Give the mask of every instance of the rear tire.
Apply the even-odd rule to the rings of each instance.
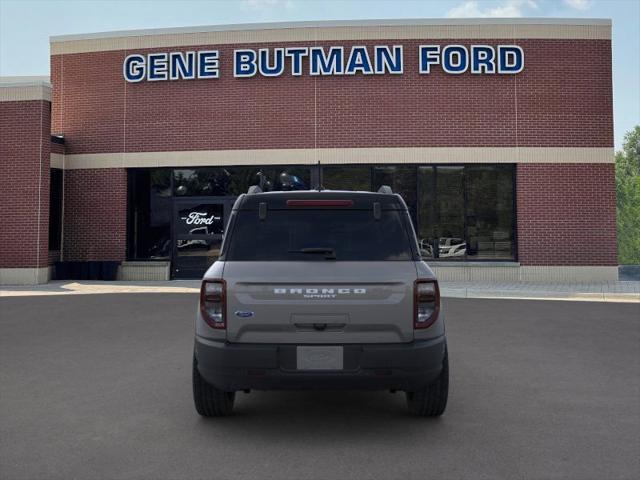
[[[446,408],[448,396],[449,377],[448,358],[447,350],[445,350],[442,369],[437,379],[430,384],[425,389],[414,392],[406,392],[407,404],[409,410],[412,414],[420,416],[433,417],[439,416],[443,414]]]
[[[199,372],[197,366],[196,360],[194,355],[192,373],[193,395],[196,410],[202,417],[218,417],[228,415],[232,413],[235,396],[235,392],[226,392],[218,389],[206,382]]]

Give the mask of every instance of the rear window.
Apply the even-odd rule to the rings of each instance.
[[[413,259],[410,236],[406,226],[409,219],[406,211],[394,210],[382,211],[380,219],[375,221],[372,210],[330,209],[296,210],[269,210],[266,219],[261,222],[256,211],[238,211],[230,237],[225,259],[231,261],[397,261]]]

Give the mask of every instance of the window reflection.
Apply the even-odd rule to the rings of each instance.
[[[464,216],[464,188],[463,167],[437,166],[436,171],[436,184],[435,197],[436,215],[433,229],[434,233],[433,252],[435,258],[454,260],[464,259],[466,251]]]
[[[180,270],[186,272],[193,271],[200,275],[217,259],[220,254],[222,239],[202,239],[185,237],[177,240],[177,255],[179,259]]]
[[[128,183],[129,187],[128,238],[127,242],[129,259],[154,259],[165,260],[170,258],[171,252],[171,169],[136,169],[129,171]]]
[[[464,167],[458,166],[441,166],[436,167],[420,167],[418,173],[418,181],[420,194],[419,213],[419,245],[423,256],[428,259],[463,260],[467,253],[467,243],[465,239],[464,200]]]
[[[416,211],[417,195],[416,184],[415,165],[402,165],[398,166],[375,166],[373,169],[373,190],[376,191],[383,185],[387,185],[391,187],[394,192],[400,194],[407,205],[412,220],[415,228],[417,218]]]
[[[502,166],[473,166],[466,169],[467,210],[467,233],[469,241],[469,247],[468,258],[473,259],[513,259],[513,190],[512,169]]]
[[[375,191],[382,185],[388,185],[405,199],[415,227],[421,253],[425,259],[449,261],[464,260],[511,260],[515,258],[514,165],[371,165],[340,165],[322,166],[322,184],[327,189]],[[317,167],[301,166],[248,166],[244,167],[229,167],[137,169],[129,169],[129,197],[127,243],[128,259],[170,259],[172,254],[171,231],[173,224],[177,233],[185,234],[172,216],[174,197],[218,196],[235,197],[246,192],[251,185],[259,185],[263,191],[298,190],[310,188],[312,170],[316,178],[320,177]],[[222,216],[208,211],[208,203],[198,198],[196,204],[206,210],[195,212]],[[192,234],[210,234],[209,225],[195,225],[190,228],[207,228],[207,232],[192,231]]]
[[[337,190],[370,191],[372,187],[371,182],[371,166],[361,166],[347,165],[345,166],[329,166],[323,167],[322,174],[322,181],[324,189]]]
[[[49,238],[48,240],[49,250],[54,251],[60,250],[61,244],[62,220],[63,178],[63,170],[52,168],[50,171],[50,192],[49,215]]]
[[[435,205],[433,201],[433,197],[435,190],[435,171],[433,166],[420,166],[418,169],[417,184],[418,182],[418,227],[416,231],[418,238],[419,246],[422,257],[426,259],[431,259],[435,258],[434,251],[434,235],[433,229],[435,214]]]
[[[469,166],[422,166],[418,168],[418,241],[424,259],[455,260],[510,260],[515,258],[514,229],[513,165],[471,165]]]
[[[310,180],[310,169],[303,167],[270,167],[266,168],[252,167],[219,167],[215,168],[180,169],[174,170],[174,192],[176,196],[186,197],[191,196],[237,196],[247,191],[250,186],[257,185],[264,191],[278,191],[305,190],[309,188]]]

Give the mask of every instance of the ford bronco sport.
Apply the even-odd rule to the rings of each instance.
[[[193,394],[197,412],[204,416],[222,416],[231,413],[236,391],[283,389],[372,389],[405,391],[409,410],[418,416],[440,416],[445,410],[448,392],[448,360],[444,323],[437,280],[427,264],[421,260],[415,234],[406,205],[401,197],[384,186],[377,192],[322,191],[262,192],[255,186],[235,201],[219,258],[204,275],[195,327],[195,346],[193,362]]]

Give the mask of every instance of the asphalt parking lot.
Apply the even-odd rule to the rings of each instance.
[[[639,478],[640,466],[640,304],[545,301],[445,299],[451,370],[450,402],[444,417],[435,420],[411,417],[405,410],[404,395],[384,392],[255,392],[238,395],[234,417],[203,420],[194,411],[191,396],[192,321],[197,295],[156,293],[1,298],[0,303],[0,479],[186,478],[337,479],[563,478],[590,479]]]

